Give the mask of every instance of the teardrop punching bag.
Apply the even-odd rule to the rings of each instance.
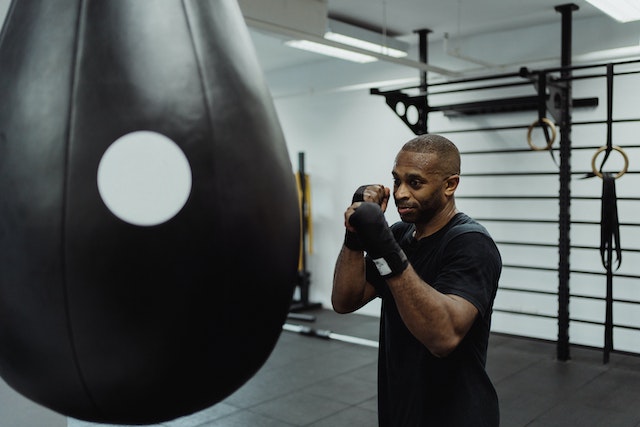
[[[299,221],[295,183],[284,139],[241,14],[235,0],[21,0],[12,2],[0,38],[0,374],[11,387],[37,403],[69,416],[90,421],[123,424],[152,424],[192,413],[219,402],[243,385],[265,362],[278,339],[289,308],[297,273]],[[117,199],[146,179],[161,186],[157,193]],[[150,211],[151,219],[122,211],[136,204]],[[174,185],[168,175],[177,170],[180,183]],[[181,188],[184,194],[172,200],[174,188]],[[169,166],[173,157],[178,158],[177,167]],[[170,157],[157,158],[163,149]]]

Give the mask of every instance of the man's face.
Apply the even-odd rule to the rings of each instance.
[[[411,223],[427,223],[441,211],[447,202],[446,190],[448,186],[447,181],[448,176],[443,176],[437,160],[437,155],[430,153],[420,153],[404,151],[400,151],[396,158],[395,164],[392,173],[394,179],[393,194],[399,215],[403,221]]]

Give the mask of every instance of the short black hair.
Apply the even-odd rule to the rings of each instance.
[[[441,168],[442,175],[456,175],[460,173],[460,165],[461,163],[459,150],[450,140],[440,135],[434,134],[424,134],[416,137],[404,144],[401,150],[403,151],[421,153],[428,153],[435,154],[438,158]]]

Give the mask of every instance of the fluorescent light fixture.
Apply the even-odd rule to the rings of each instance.
[[[375,32],[339,21],[329,19],[327,32],[323,35],[325,39],[330,40],[376,53],[390,56],[398,58],[407,56],[408,44],[384,34]]]
[[[327,32],[324,36],[325,39],[352,46],[378,53],[388,55],[397,58],[407,56],[406,52],[358,39],[340,34],[339,33]]]
[[[323,39],[313,40],[294,40],[285,42],[286,45],[300,49],[361,63],[366,63],[376,61],[376,56],[366,55],[365,51],[394,58],[401,58],[407,56],[408,43],[359,27],[330,19],[328,19],[328,28]],[[327,43],[321,42],[327,39]],[[343,49],[338,45],[344,45]]]
[[[307,40],[291,40],[284,43],[288,46],[312,52],[360,63],[367,63],[377,61],[375,57],[331,46]]]
[[[640,2],[637,0],[585,0],[589,3],[620,22],[628,22],[640,20]]]
[[[606,61],[620,59],[624,59],[628,60],[634,58],[640,57],[640,45],[635,46],[621,47],[592,52],[574,56],[572,60],[579,62],[591,62]]]

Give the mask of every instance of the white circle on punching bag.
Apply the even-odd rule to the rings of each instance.
[[[100,195],[107,208],[120,219],[131,224],[141,226],[151,226],[163,223],[174,217],[184,206],[191,192],[192,178],[190,165],[184,153],[176,143],[164,135],[150,131],[135,131],[119,138],[108,147],[100,161],[97,174],[97,184]]]

